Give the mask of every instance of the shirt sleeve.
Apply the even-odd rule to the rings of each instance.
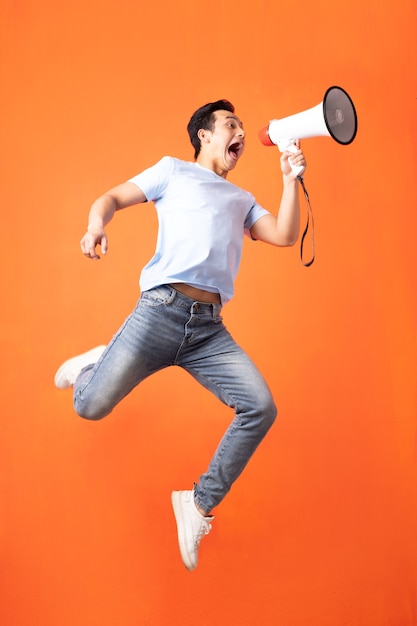
[[[173,158],[165,156],[154,165],[144,170],[137,175],[129,179],[128,182],[134,183],[145,195],[148,201],[155,201],[163,195],[174,168]]]
[[[250,235],[250,230],[255,223],[262,217],[271,213],[265,209],[254,200],[254,202],[249,211],[246,217],[244,225],[245,230],[245,234],[252,239],[255,239]]]

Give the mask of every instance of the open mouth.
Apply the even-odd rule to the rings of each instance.
[[[232,144],[228,147],[228,152],[232,159],[236,160],[238,159],[243,147],[243,144],[237,142]]]

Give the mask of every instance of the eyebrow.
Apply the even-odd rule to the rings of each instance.
[[[232,115],[229,115],[224,118],[226,119],[232,119],[238,122],[241,127],[243,128],[243,124],[241,120],[236,116]]]

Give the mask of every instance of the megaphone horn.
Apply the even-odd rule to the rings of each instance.
[[[329,136],[342,145],[349,145],[354,139],[357,132],[357,116],[352,100],[345,90],[337,86],[333,86],[327,89],[322,102],[312,108],[285,118],[272,120],[265,126],[260,129],[259,134],[260,141],[266,146],[277,145],[281,152],[287,150],[295,152],[295,140],[317,136]],[[296,175],[302,175],[304,167],[294,168]]]

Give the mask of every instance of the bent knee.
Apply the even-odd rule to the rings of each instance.
[[[272,397],[273,396],[266,396],[260,401],[258,400],[256,411],[260,419],[260,423],[263,429],[266,433],[275,421],[278,413],[277,407]]]
[[[261,389],[257,388],[252,396],[250,396],[246,403],[243,404],[238,412],[242,414],[246,414],[251,419],[255,419],[259,424],[263,423],[267,429],[275,421],[278,411],[273,396],[266,386]]]
[[[266,423],[268,423],[270,428],[275,421],[278,414],[278,410],[276,405],[272,397],[265,407],[264,411],[265,419]]]
[[[79,417],[89,420],[94,421],[98,421],[102,419],[107,416],[112,411],[107,408],[96,406],[80,405],[76,402],[74,402],[74,407],[75,411]]]

